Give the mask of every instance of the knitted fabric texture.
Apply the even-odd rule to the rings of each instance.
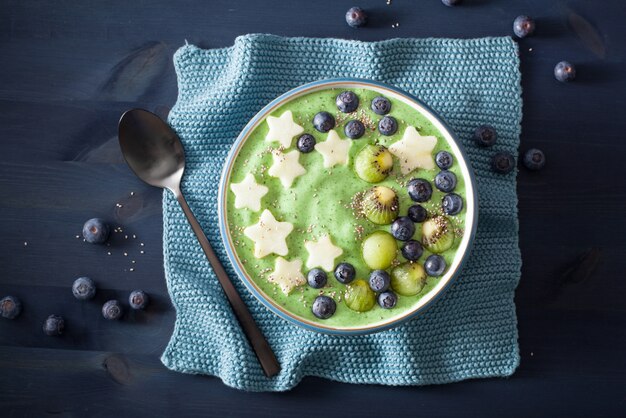
[[[251,391],[285,391],[295,386],[304,376],[318,376],[343,382],[400,385],[438,384],[473,378],[511,375],[519,364],[517,322],[513,297],[520,276],[521,260],[518,244],[516,172],[501,176],[490,169],[490,157],[497,151],[507,151],[517,156],[521,117],[520,77],[517,44],[507,37],[462,40],[444,39],[395,39],[370,43],[333,39],[285,38],[269,35],[248,35],[237,38],[233,47],[205,50],[189,44],[176,51],[174,58],[180,93],[168,120],[184,143],[187,166],[181,187],[192,209],[229,274],[274,351],[282,367],[280,375],[266,379],[237,322],[203,252],[175,199],[168,191],[163,198],[165,275],[171,298],[176,310],[176,326],[161,361],[171,370],[219,376],[228,386]],[[337,77],[352,77],[381,81],[414,94],[443,116],[462,143],[476,174],[479,199],[479,219],[473,251],[457,281],[430,309],[405,324],[385,332],[361,336],[330,336],[305,330],[274,315],[247,291],[230,266],[219,233],[217,214],[218,183],[225,157],[242,128],[263,106],[281,94],[306,82]],[[475,127],[488,123],[496,128],[499,140],[491,149],[479,148],[470,140]]]

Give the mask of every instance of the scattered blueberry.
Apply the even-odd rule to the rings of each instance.
[[[442,3],[447,6],[450,7],[456,6],[462,3],[462,0],[442,0]]]
[[[130,293],[129,298],[129,304],[132,309],[139,310],[145,309],[149,302],[149,297],[144,291],[140,290],[135,290]]]
[[[298,138],[297,143],[297,147],[301,153],[309,153],[313,151],[316,144],[316,140],[315,139],[311,134],[307,134],[305,133]]]
[[[408,210],[408,216],[413,222],[417,223],[421,223],[425,221],[427,219],[428,215],[427,210],[422,206],[418,204],[414,205],[412,205]]]
[[[353,281],[356,275],[355,267],[350,264],[344,262],[337,265],[334,272],[335,277],[340,283],[347,284]]]
[[[426,202],[431,198],[432,194],[432,187],[428,181],[424,179],[420,178],[414,178],[408,182],[407,187],[408,193],[411,199],[416,202]]]
[[[103,220],[99,218],[92,218],[85,222],[82,232],[84,238],[87,242],[95,244],[100,244],[105,243],[109,236],[110,229],[107,223]]]
[[[497,137],[497,132],[492,126],[488,125],[481,125],[475,130],[474,135],[474,139],[478,146],[485,147],[489,147],[495,144]]]
[[[538,170],[544,167],[546,162],[545,155],[541,150],[533,148],[534,149],[530,149],[525,153],[523,161],[524,165],[530,170]]]
[[[436,175],[434,181],[435,186],[440,190],[447,193],[452,191],[456,188],[457,180],[456,175],[452,172],[447,170],[443,170]]]
[[[533,19],[529,17],[524,15],[519,15],[514,21],[513,26],[513,30],[516,36],[520,38],[524,38],[533,34],[535,29],[535,23]]]
[[[391,108],[391,103],[386,97],[378,96],[372,100],[371,104],[371,108],[373,112],[379,115],[385,115],[390,112]]]
[[[358,139],[362,137],[365,132],[365,128],[362,122],[358,120],[351,120],[346,124],[344,128],[344,132],[346,136],[352,139]]]
[[[436,154],[435,160],[437,165],[440,169],[445,170],[451,167],[453,163],[453,158],[451,154],[449,152],[445,151],[441,151]]]
[[[336,309],[336,305],[335,301],[331,298],[327,296],[322,295],[316,297],[313,303],[312,308],[312,313],[318,318],[323,319],[327,319],[331,317],[335,313]]]
[[[390,116],[385,116],[379,121],[378,126],[380,133],[386,136],[393,135],[398,130],[398,125],[396,119]]]
[[[494,171],[501,174],[505,174],[510,173],[514,169],[515,165],[515,159],[510,153],[506,152],[498,152],[492,157],[491,166]]]
[[[20,300],[13,296],[6,296],[0,300],[0,316],[7,319],[13,319],[17,317],[21,313],[22,307]]]
[[[96,291],[96,287],[94,281],[87,277],[78,277],[74,282],[72,286],[72,292],[75,298],[82,300],[87,300],[92,299],[95,295]]]
[[[455,193],[449,193],[443,197],[442,202],[442,208],[444,213],[448,215],[455,215],[459,213],[463,208],[463,200],[461,196]]]
[[[336,97],[336,104],[339,110],[344,113],[351,113],[355,111],[358,107],[359,103],[359,98],[354,92],[350,91],[345,91],[341,93]]]
[[[424,264],[424,269],[428,275],[434,277],[441,276],[445,270],[447,266],[445,260],[442,256],[435,254],[429,256],[426,260]]]
[[[115,320],[120,319],[123,313],[123,309],[119,301],[115,300],[109,300],[103,305],[102,309],[102,313],[104,318],[110,320]]]
[[[415,232],[415,225],[411,219],[407,216],[401,216],[396,218],[391,225],[391,234],[397,239],[403,241],[407,241],[411,239]]]
[[[313,288],[317,289],[321,288],[325,286],[327,282],[327,276],[326,272],[318,268],[314,268],[308,272],[307,277],[308,284]]]
[[[391,291],[386,291],[378,295],[378,305],[385,309],[390,309],[394,307],[397,303],[397,297],[395,293]]]
[[[557,80],[563,82],[567,82],[571,81],[575,78],[576,74],[576,70],[573,64],[566,61],[561,61],[555,66],[554,71],[554,75]]]
[[[45,321],[43,325],[43,331],[46,335],[51,336],[58,336],[62,334],[64,330],[64,320],[61,316],[55,315],[50,315]]]
[[[347,11],[345,16],[347,24],[352,27],[360,27],[364,26],[367,22],[367,15],[364,10],[359,7],[352,7]]]
[[[372,290],[377,293],[386,291],[389,288],[391,280],[390,275],[386,271],[382,270],[375,270],[370,273],[369,279],[369,285]]]
[[[420,258],[423,253],[423,248],[420,242],[413,240],[408,240],[404,245],[401,250],[402,254],[407,260],[412,261],[416,261]]]
[[[313,119],[313,124],[316,130],[320,132],[325,133],[334,128],[335,124],[335,120],[333,116],[329,113],[325,111],[323,111],[316,114]]]

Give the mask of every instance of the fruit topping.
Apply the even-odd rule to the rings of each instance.
[[[372,100],[371,104],[371,108],[373,112],[379,115],[385,115],[389,113],[391,109],[391,103],[386,97],[378,96]]]
[[[242,182],[238,183],[231,183],[230,186],[231,191],[235,194],[235,201],[234,205],[236,209],[247,208],[257,213],[261,207],[261,200],[269,191],[268,187],[258,184],[253,174],[248,173]]]
[[[394,307],[397,303],[397,295],[392,291],[388,290],[379,294],[377,300],[380,307],[384,309],[390,309]]]
[[[286,222],[278,222],[269,210],[265,209],[262,213],[257,224],[254,224],[244,229],[244,235],[249,238],[255,243],[254,254],[255,258],[262,258],[272,253],[283,256],[288,254],[288,248],[286,242],[286,238],[293,229],[293,224]]]
[[[413,201],[422,203],[427,201],[431,198],[432,194],[432,187],[430,183],[426,180],[421,178],[414,178],[408,182],[407,186],[407,190],[410,197]]]
[[[347,137],[353,139],[358,139],[363,136],[365,132],[365,128],[362,122],[358,120],[351,120],[344,126],[344,132]]]
[[[304,131],[303,127],[295,123],[293,119],[293,115],[291,111],[285,111],[280,117],[268,116],[266,120],[269,127],[269,130],[265,138],[266,142],[279,142],[284,148],[288,148],[291,146],[293,138],[294,137],[300,134]]]
[[[290,294],[293,289],[308,282],[307,281],[301,272],[302,265],[302,261],[298,259],[294,259],[293,261],[288,261],[282,257],[277,257],[275,263],[274,271],[267,276],[267,280],[271,283],[277,284],[285,295]]]
[[[416,223],[420,223],[426,220],[428,216],[427,210],[421,205],[417,204],[416,204],[409,207],[407,215],[412,221]]]
[[[441,276],[444,272],[447,266],[444,258],[438,254],[434,254],[429,256],[426,260],[424,264],[424,269],[428,275],[434,277]]]
[[[407,241],[412,238],[412,237],[415,232],[415,225],[408,216],[400,216],[394,220],[394,221],[391,225],[391,234],[397,239],[403,241]]]
[[[347,284],[353,281],[356,275],[355,267],[351,264],[346,262],[342,262],[337,265],[334,271],[334,276],[340,283]]]
[[[298,138],[297,143],[297,147],[300,152],[305,153],[309,153],[313,151],[316,143],[316,141],[312,134],[305,133]]]
[[[452,247],[455,238],[451,223],[445,216],[436,216],[425,221],[422,225],[422,244],[430,251],[434,253],[441,253]]]
[[[377,293],[384,292],[389,288],[391,279],[389,274],[383,270],[375,270],[370,273],[369,280],[369,285],[372,290]]]
[[[335,119],[330,113],[325,111],[321,111],[315,115],[312,122],[316,130],[320,132],[325,133],[329,131],[335,127]]]
[[[340,256],[343,252],[341,248],[333,244],[329,235],[328,234],[319,238],[317,242],[313,241],[306,241],[304,245],[309,255],[308,257],[306,266],[310,269],[316,267],[320,267],[326,271],[332,271],[335,264],[335,259]]]
[[[328,134],[326,140],[322,142],[318,142],[315,146],[316,151],[323,155],[323,166],[326,168],[331,168],[338,164],[348,164],[349,160],[349,150],[352,143],[350,140],[342,140],[336,132],[335,130],[331,130]]]
[[[375,231],[364,239],[362,246],[362,253],[363,259],[367,266],[374,270],[378,269],[383,270],[390,267],[397,254],[397,245],[396,241],[392,235],[383,231]]]
[[[374,224],[383,225],[389,224],[397,217],[399,210],[399,200],[394,190],[384,186],[375,186],[365,192],[360,203],[360,209],[363,215]]]
[[[327,282],[327,275],[325,271],[319,268],[314,268],[308,272],[307,277],[307,281],[309,285],[313,288],[317,289],[321,288],[325,286]]]
[[[306,173],[306,169],[299,163],[300,154],[296,149],[285,153],[275,149],[272,153],[273,159],[273,165],[268,169],[267,173],[271,176],[279,179],[284,188],[290,188],[296,178]]]
[[[456,186],[457,182],[456,175],[452,172],[447,170],[443,170],[436,175],[434,181],[436,187],[440,190],[444,192],[450,192],[454,190]]]
[[[463,200],[461,196],[455,193],[449,193],[442,198],[442,208],[443,212],[447,215],[455,215],[461,212],[463,208]]]
[[[397,293],[404,296],[410,296],[417,295],[422,290],[426,283],[427,276],[423,267],[419,263],[406,262],[394,268],[391,274],[391,288]]]
[[[378,122],[378,128],[381,134],[386,136],[390,136],[396,133],[398,128],[398,124],[395,118],[389,116],[385,116]]]
[[[445,151],[440,151],[435,155],[435,160],[436,164],[440,169],[445,170],[451,167],[454,161],[452,156],[449,152]]]
[[[358,279],[348,285],[347,286],[344,296],[344,301],[347,306],[354,311],[363,312],[370,310],[376,304],[376,296],[367,283],[363,279]]]
[[[312,308],[312,312],[317,318],[322,319],[327,319],[331,317],[335,313],[336,309],[336,305],[335,301],[331,298],[327,296],[322,295],[316,297],[313,303]]]
[[[355,156],[354,168],[358,176],[363,180],[370,183],[376,183],[385,179],[391,171],[393,167],[393,157],[387,148],[381,145],[367,145]]]
[[[345,91],[341,93],[336,97],[336,103],[337,107],[341,112],[346,113],[351,113],[355,111],[358,107],[359,103],[359,98],[354,92],[350,91]]]
[[[421,136],[413,126],[408,126],[404,131],[402,139],[389,146],[389,151],[399,159],[402,174],[406,175],[417,168],[421,168],[427,170],[431,170],[436,167],[432,156],[432,152],[438,142],[436,136]]]
[[[420,258],[423,253],[423,248],[421,243],[417,241],[413,240],[408,240],[403,246],[401,250],[402,255],[409,261],[416,261]]]

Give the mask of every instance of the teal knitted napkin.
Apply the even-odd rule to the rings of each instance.
[[[229,386],[250,391],[283,391],[292,388],[305,376],[318,376],[343,382],[400,385],[438,384],[480,377],[509,376],[519,364],[517,324],[513,295],[520,276],[521,260],[518,244],[516,172],[501,176],[490,171],[490,157],[500,149],[517,155],[521,117],[520,77],[517,44],[507,37],[463,40],[443,39],[395,39],[371,43],[333,39],[285,38],[269,35],[248,35],[237,38],[233,47],[206,50],[187,44],[173,56],[179,84],[179,97],[168,119],[183,141],[188,163],[182,186],[190,206],[281,363],[282,372],[274,378],[266,378],[238,325],[218,283],[180,208],[169,192],[163,195],[165,273],[169,292],[177,313],[173,335],[161,361],[173,371],[217,375]],[[459,137],[476,172],[479,197],[479,220],[473,252],[456,284],[424,314],[392,330],[366,336],[331,336],[310,332],[276,317],[248,292],[231,269],[219,235],[216,202],[218,182],[225,157],[243,126],[268,102],[292,88],[311,81],[339,77],[352,77],[381,81],[414,94],[443,116]],[[481,124],[492,124],[498,131],[498,141],[492,149],[479,149],[470,140],[473,130]]]

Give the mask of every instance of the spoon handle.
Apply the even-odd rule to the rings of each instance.
[[[230,280],[220,261],[216,255],[201,227],[192,212],[182,194],[179,191],[176,196],[179,203],[190,224],[216,275],[245,334],[255,353],[266,376],[271,377],[279,373],[281,368],[270,346],[258,327],[242,299]]]

